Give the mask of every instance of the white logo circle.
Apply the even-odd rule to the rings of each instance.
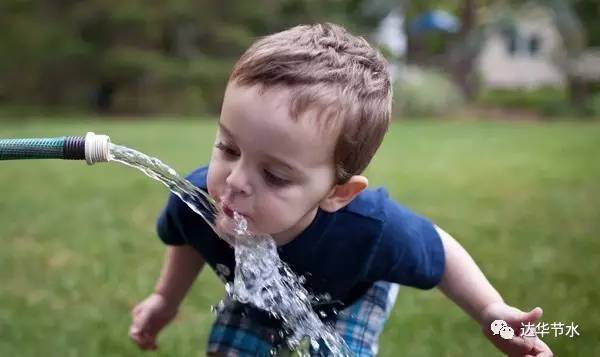
[[[503,339],[509,340],[507,339],[512,339],[514,336],[514,331],[512,327],[508,326],[508,324],[503,320],[496,320],[491,323],[490,327],[492,332],[494,336],[499,334]]]
[[[512,327],[506,326],[507,327],[503,327],[500,331],[500,336],[504,339],[508,340],[513,338],[514,336],[514,331]]]
[[[503,320],[496,320],[492,322],[491,326],[491,330],[495,336],[496,335],[499,334],[501,329],[504,327],[506,327],[509,325]]]

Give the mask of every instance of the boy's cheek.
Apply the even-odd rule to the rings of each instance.
[[[282,231],[291,228],[291,224],[289,214],[289,210],[285,211],[285,210],[274,211],[268,209],[255,211],[256,214],[254,223],[259,227],[255,227],[258,231],[269,234]]]
[[[216,168],[213,164],[213,166],[209,166],[209,169],[207,175],[207,190],[209,194],[213,199],[217,199],[219,195],[218,194],[218,173],[216,170],[215,172]]]

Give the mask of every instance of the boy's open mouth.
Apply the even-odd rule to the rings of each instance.
[[[224,204],[222,208],[223,213],[227,216],[232,219],[234,218],[234,212],[230,207],[225,204]]]
[[[222,218],[225,218],[221,222],[222,228],[229,232],[234,232],[236,228],[240,222],[238,222],[239,218],[246,222],[243,224],[246,230],[249,228],[249,218],[245,215],[235,210],[228,204],[222,201],[220,205],[221,206]]]

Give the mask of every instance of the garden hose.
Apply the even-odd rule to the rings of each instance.
[[[73,136],[50,138],[0,139],[0,160],[48,159],[81,160],[85,160],[89,166],[99,162],[107,162],[110,158],[109,148],[110,138],[105,135],[97,135],[89,131],[85,137]]]

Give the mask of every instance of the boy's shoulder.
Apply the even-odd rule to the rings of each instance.
[[[346,206],[337,212],[340,214],[349,214],[368,219],[372,219],[378,221],[383,221],[385,217],[386,206],[389,206],[389,196],[387,190],[382,187],[374,189],[366,189],[360,193]]]
[[[206,189],[207,185],[208,166],[200,166],[185,176],[186,179],[196,186],[200,188]]]
[[[344,213],[367,219],[375,220],[381,222],[387,222],[390,220],[398,220],[405,221],[409,219],[417,217],[424,218],[419,215],[390,197],[386,188],[382,187],[372,188],[363,191],[343,209],[338,212]]]

